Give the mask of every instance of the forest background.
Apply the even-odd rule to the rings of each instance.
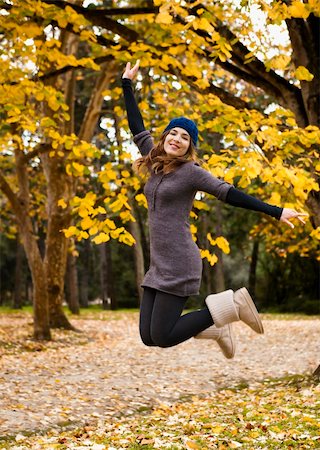
[[[198,307],[208,293],[247,285],[254,296],[260,309],[318,314],[320,310],[320,287],[319,100],[320,61],[319,57],[320,5],[316,0],[298,1],[177,1],[173,0],[101,2],[17,0],[1,2],[0,135],[1,241],[1,303],[19,308],[33,302],[35,339],[50,339],[50,328],[73,328],[61,307],[65,300],[74,314],[94,300],[101,299],[103,308],[138,307],[141,294],[140,284],[148,262],[147,212],[142,180],[132,172],[132,161],[137,154],[128,129],[121,88],[121,77],[126,62],[140,60],[141,71],[135,86],[137,98],[147,127],[157,138],[170,118],[184,115],[196,121],[200,131],[199,155],[207,169],[243,190],[269,203],[308,212],[309,218],[305,227],[298,224],[293,229],[263,215],[227,206],[209,196],[198,195],[191,216],[191,230],[203,256],[204,274],[200,297],[189,300],[189,306]]]

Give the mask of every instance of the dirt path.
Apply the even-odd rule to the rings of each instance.
[[[138,334],[138,315],[130,313],[108,320],[77,320],[72,322],[85,333],[80,334],[59,332],[55,334],[55,342],[42,346],[26,339],[26,317],[17,317],[8,321],[8,317],[0,317],[1,339],[4,352],[0,361],[0,436],[16,434],[27,430],[48,429],[69,424],[80,424],[101,418],[116,417],[123,414],[130,414],[153,407],[157,403],[170,402],[192,395],[204,394],[223,386],[232,386],[242,383],[252,383],[271,377],[275,378],[293,374],[309,373],[316,368],[320,361],[320,320],[264,320],[266,335],[257,335],[244,325],[237,323],[235,328],[238,339],[238,348],[236,357],[232,361],[224,359],[215,343],[207,341],[190,340],[176,347],[167,349],[147,348],[140,341]]]

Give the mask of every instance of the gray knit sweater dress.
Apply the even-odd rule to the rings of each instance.
[[[151,174],[145,186],[144,192],[146,196],[148,205],[148,215],[150,239],[150,266],[144,278],[142,286],[156,289],[168,293],[183,297],[198,294],[201,282],[202,268],[202,262],[199,249],[193,240],[190,230],[189,216],[197,191],[202,191],[213,195],[220,200],[225,201],[228,192],[232,185],[216,178],[194,162],[190,161],[181,165],[177,170],[168,174]],[[144,131],[134,136],[134,141],[137,145],[142,155],[146,155],[153,147],[153,140],[149,131]]]

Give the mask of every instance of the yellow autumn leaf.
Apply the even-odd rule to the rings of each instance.
[[[286,123],[290,126],[294,127],[297,126],[296,120],[293,118],[287,118],[286,121]]]
[[[89,229],[89,235],[92,236],[98,233],[98,231],[99,231],[97,226],[93,226],[93,227]]]
[[[288,11],[291,16],[292,17],[296,18],[300,18],[307,19],[310,13],[306,7],[306,5],[300,1],[299,0],[297,1],[293,1],[291,5],[289,6]]]
[[[81,223],[81,228],[84,230],[86,230],[90,228],[94,223],[94,221],[88,216],[87,216],[81,221],[80,225]]]
[[[268,201],[269,204],[279,206],[281,203],[281,197],[279,193],[277,192],[273,192],[271,196]]]
[[[83,205],[82,204],[79,208],[78,213],[79,216],[83,218],[87,217],[89,215],[89,211],[87,207]]]
[[[95,210],[99,213],[102,214],[106,214],[106,211],[104,207],[100,206],[97,206],[99,207]]]
[[[212,246],[216,245],[216,241],[212,238],[211,233],[208,233],[207,236],[208,241],[209,241]]]
[[[192,449],[196,450],[200,449],[199,445],[196,442],[192,441],[187,441],[186,444],[186,448],[188,449]]]
[[[111,238],[116,239],[118,239],[121,233],[123,232],[124,228],[122,227],[116,229],[111,231],[110,234]]]
[[[125,210],[127,211],[120,212],[119,216],[122,222],[124,223],[129,221],[134,222],[136,222],[136,220],[129,211]]]
[[[300,66],[295,70],[294,75],[296,79],[303,81],[311,81],[314,77],[315,76],[311,73],[309,71],[306,67],[302,66]]]
[[[58,202],[58,206],[62,208],[63,209],[67,208],[67,204],[64,199],[60,199]]]
[[[106,242],[110,240],[110,236],[107,234],[102,232],[91,240],[97,244],[105,243]]]
[[[207,249],[205,250],[201,249],[200,252],[200,254],[202,259],[207,259],[211,266],[213,266],[218,260],[218,259],[216,255],[210,253]]]
[[[113,220],[107,219],[105,219],[103,223],[104,225],[104,229],[113,230],[117,229],[116,228],[116,226]]]
[[[129,246],[130,246],[134,245],[136,241],[135,240],[131,234],[127,232],[123,232],[125,233],[120,234],[119,239],[119,241]]]
[[[211,429],[212,433],[216,434],[220,434],[224,429],[224,427],[217,425],[218,426],[213,426]]]
[[[68,229],[64,229],[63,231],[65,235],[66,238],[68,238],[72,236],[76,236],[78,234],[79,230],[74,226],[70,226]]]
[[[135,197],[136,200],[140,207],[141,206],[142,206],[146,208],[147,210],[147,201],[145,195],[141,193],[142,194],[137,194]]]
[[[273,57],[269,62],[271,68],[277,70],[282,70],[286,69],[291,60],[290,56],[286,55],[280,55]]]
[[[83,165],[76,162],[72,162],[72,165],[73,167],[79,175],[82,175],[84,172],[85,165],[84,167]]]
[[[319,240],[320,240],[320,226],[318,227],[311,232],[310,235],[311,237],[316,239]]]
[[[208,205],[204,202],[199,200],[195,200],[194,202],[194,206],[196,209],[209,211],[210,209]]]
[[[214,28],[209,22],[206,18],[199,18],[201,19],[196,19],[193,21],[193,25],[194,29],[199,29],[209,32],[207,33],[211,33],[214,32]]]
[[[222,236],[220,236],[216,238],[216,244],[225,254],[229,254],[230,252],[230,247],[228,241]]]
[[[160,12],[156,17],[156,23],[163,24],[171,24],[172,20],[172,16],[170,15],[168,11],[161,11],[161,9],[160,8]]]

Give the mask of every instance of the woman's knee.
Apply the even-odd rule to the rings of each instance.
[[[146,332],[146,331],[140,329],[140,337],[144,345],[149,346],[155,346],[155,345],[150,335],[150,332]]]
[[[149,346],[154,346],[164,348],[168,347],[168,340],[166,336],[163,333],[148,331],[141,329],[140,330],[140,336],[142,341],[144,345]]]
[[[171,347],[169,337],[163,332],[163,330],[159,331],[157,330],[151,329],[151,338],[154,343],[155,346],[163,348]]]

